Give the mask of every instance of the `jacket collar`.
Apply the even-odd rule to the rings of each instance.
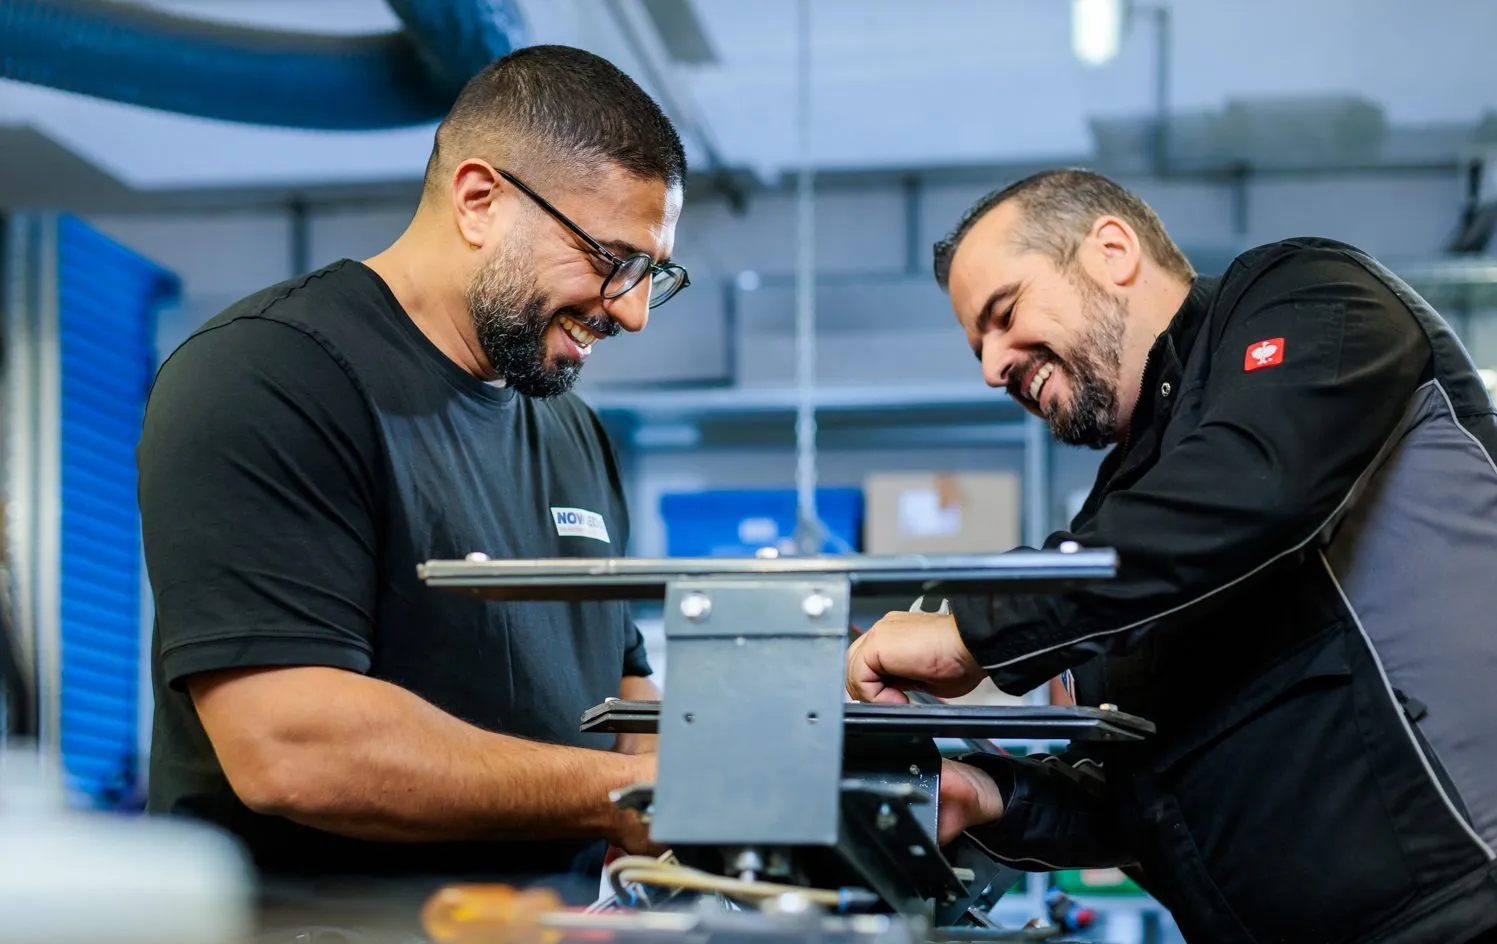
[[[1178,377],[1196,342],[1219,286],[1219,279],[1198,277],[1194,281],[1185,299],[1166,328],[1156,339],[1150,351],[1143,381],[1144,389],[1157,388],[1159,382]]]
[[[1167,413],[1169,399],[1179,388],[1183,367],[1205,322],[1219,285],[1219,279],[1198,277],[1193,283],[1185,299],[1164,331],[1157,337],[1148,354],[1130,430],[1129,442],[1137,440],[1140,433],[1150,425],[1161,411]]]
[[[1111,450],[1100,466],[1096,483],[1077,521],[1093,515],[1104,494],[1149,464],[1157,446],[1163,422],[1168,419],[1183,373],[1183,365],[1194,347],[1212,306],[1220,284],[1220,279],[1198,277],[1166,329],[1157,337],[1148,354],[1127,439]]]

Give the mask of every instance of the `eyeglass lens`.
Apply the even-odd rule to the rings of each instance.
[[[603,295],[608,298],[620,297],[635,287],[646,274],[651,274],[650,298],[649,307],[656,307],[672,297],[683,285],[682,270],[674,266],[662,268],[651,273],[652,262],[647,254],[639,253],[625,257],[603,287]]]

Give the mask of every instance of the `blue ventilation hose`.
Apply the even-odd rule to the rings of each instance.
[[[138,5],[102,0],[7,0],[0,4],[0,77],[128,104],[218,120],[320,130],[369,130],[422,124],[440,119],[465,81],[495,59],[524,44],[521,20],[511,0],[390,0],[406,27],[405,31],[359,36],[334,36],[239,27],[183,17]]]

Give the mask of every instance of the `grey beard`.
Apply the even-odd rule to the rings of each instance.
[[[1090,325],[1081,340],[1060,366],[1070,377],[1073,396],[1070,404],[1047,415],[1052,435],[1060,442],[1097,449],[1107,448],[1115,442],[1118,428],[1118,398],[1117,391],[1126,326],[1127,310],[1121,301],[1106,294],[1090,282],[1085,275],[1077,274],[1077,284],[1081,289]]]

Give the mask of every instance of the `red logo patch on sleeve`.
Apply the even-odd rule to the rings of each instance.
[[[1280,364],[1283,360],[1285,339],[1281,337],[1256,342],[1250,345],[1246,351],[1244,361],[1244,371],[1247,372]]]

